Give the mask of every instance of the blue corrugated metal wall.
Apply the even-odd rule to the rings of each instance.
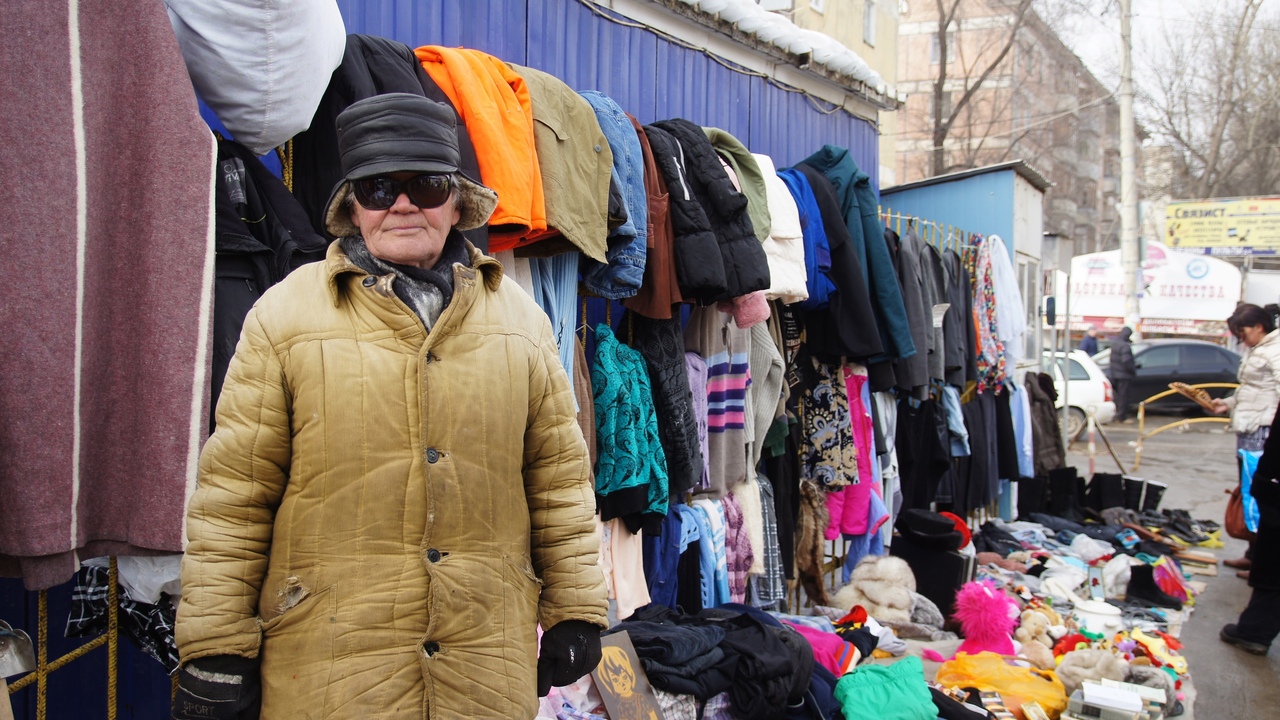
[[[348,31],[392,38],[413,47],[430,44],[476,48],[508,61],[541,69],[558,77],[577,90],[600,90],[644,123],[681,116],[701,125],[720,127],[737,136],[750,150],[770,155],[779,167],[795,164],[827,143],[848,147],[858,165],[875,180],[878,173],[878,133],[873,124],[838,109],[834,112],[800,93],[788,91],[756,76],[732,70],[697,50],[688,49],[650,31],[604,19],[576,0],[339,0]]]

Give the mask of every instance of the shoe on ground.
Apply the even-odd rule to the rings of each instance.
[[[1246,570],[1236,572],[1236,576],[1239,578],[1247,581],[1250,577],[1250,571]]]
[[[1227,624],[1220,631],[1220,638],[1222,641],[1235,646],[1254,655],[1265,656],[1269,650],[1269,646],[1258,643],[1252,642],[1236,635],[1236,624]]]
[[[1251,559],[1244,557],[1243,558],[1224,560],[1223,563],[1224,566],[1240,570],[1249,570],[1251,567]]]

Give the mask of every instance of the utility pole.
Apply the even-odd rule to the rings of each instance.
[[[1140,313],[1138,296],[1139,260],[1135,147],[1135,125],[1133,111],[1133,82],[1131,20],[1131,0],[1119,0],[1121,22],[1122,64],[1119,100],[1121,179],[1121,234],[1120,239],[1125,298],[1124,323],[1134,330],[1136,340],[1139,327]]]

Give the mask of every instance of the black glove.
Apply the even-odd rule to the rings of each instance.
[[[557,624],[543,634],[537,668],[537,688],[539,697],[545,697],[553,686],[564,686],[576,681],[596,668],[602,657],[600,638],[601,628],[594,624],[579,620],[566,620]]]
[[[261,690],[258,659],[227,655],[200,657],[182,666],[178,675],[178,687],[173,701],[172,714],[174,720],[256,720],[259,716]]]

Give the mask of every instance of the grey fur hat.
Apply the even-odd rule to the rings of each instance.
[[[446,105],[410,93],[387,93],[355,102],[339,114],[336,120],[336,132],[343,178],[333,189],[325,209],[325,230],[334,237],[358,235],[359,231],[350,218],[346,199],[351,192],[351,181],[383,174],[408,171],[452,175],[460,217],[455,229],[467,230],[486,225],[497,204],[497,193],[461,171],[454,111]]]

